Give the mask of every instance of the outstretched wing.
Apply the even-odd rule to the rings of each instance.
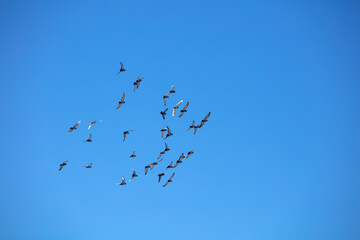
[[[64,165],[61,164],[59,170],[60,172],[64,166]]]
[[[184,110],[186,110],[189,104],[189,102],[187,102],[183,109]]]
[[[172,180],[173,176],[174,178],[175,173],[175,171],[169,179],[170,180]]]
[[[174,166],[174,168],[178,166],[180,162],[178,160]]]
[[[166,113],[168,109],[167,107],[163,112]]]
[[[171,133],[171,131],[169,127],[167,125],[167,129],[168,133]]]
[[[119,104],[116,109],[119,109],[121,107],[122,103],[119,103]]]
[[[90,141],[92,138],[92,134],[90,134],[89,139]]]
[[[145,176],[147,174],[148,170],[147,166],[146,168],[145,166]],[[148,166],[149,166],[149,165],[148,164]]]
[[[123,93],[121,100],[122,101],[124,101],[125,97],[125,93]]]
[[[126,135],[126,133],[124,133],[123,136],[123,141],[125,141]]]
[[[209,117],[211,113],[212,112],[209,112],[204,119],[205,120],[207,120]]]
[[[184,114],[184,112],[180,112],[179,118],[180,117]]]
[[[189,130],[194,126],[195,122],[194,119],[191,125],[188,129]]]
[[[175,106],[176,108],[184,101],[182,100],[177,104]]]
[[[166,105],[166,98],[164,97],[163,98],[165,107]]]
[[[167,184],[168,185],[169,182],[168,181],[163,185],[164,188]]]

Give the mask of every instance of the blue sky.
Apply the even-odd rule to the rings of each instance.
[[[360,4],[354,1],[157,1],[0,1],[0,110],[0,160],[0,239],[251,239],[360,239],[360,162],[360,111],[359,61],[360,57]],[[176,117],[162,120],[159,112],[164,109],[161,97],[174,85],[176,93],[169,98],[170,107],[182,99],[190,102],[188,112],[180,119]],[[196,152],[176,169],[175,180],[164,189],[157,182],[157,174],[182,153],[192,149]],[[164,146],[159,130],[169,125],[175,134],[167,142],[171,150],[151,173],[144,176],[144,166],[154,161]],[[210,110],[211,118],[195,136],[186,130],[193,120],[200,121]],[[116,186],[123,176],[130,179],[133,167],[140,176],[126,186]],[[138,76],[145,77],[139,89],[132,93],[132,84]],[[126,104],[115,111],[122,92],[126,92]],[[83,121],[78,129],[69,135],[65,132],[79,120]],[[128,129],[136,130],[122,143],[122,132]],[[115,77],[121,60],[127,71]],[[103,120],[89,131],[86,126],[93,120]],[[66,160],[70,161],[62,171],[58,172],[59,164]],[[89,133],[93,134],[93,143],[83,143]],[[81,167],[92,162],[92,170]],[[128,158],[135,149],[137,158]]]

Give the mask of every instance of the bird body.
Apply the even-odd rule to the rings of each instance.
[[[90,134],[89,138],[83,142],[92,142],[92,134]]]
[[[187,102],[183,109],[180,111],[180,113],[179,117],[181,117],[186,111],[187,113],[187,108],[189,104],[189,102]]]
[[[130,157],[130,158],[135,157],[136,157],[135,152],[134,150],[132,154]]]
[[[164,140],[173,135],[173,133],[171,133],[171,131],[169,127],[167,125],[167,132],[168,132],[165,138],[164,139]]]
[[[167,166],[166,170],[174,167],[172,165],[173,163],[173,161],[171,161],[171,163]]]
[[[125,179],[123,175],[122,180],[122,182],[118,185],[126,185]]]
[[[131,179],[130,178],[129,182],[136,177],[138,177],[138,176],[135,171],[135,169],[133,169],[133,173]]]
[[[168,113],[166,113],[168,109],[167,107],[165,110],[160,112],[160,114],[161,114],[163,119],[165,120],[165,115]]]
[[[186,159],[195,152],[192,150],[188,152],[186,158]]]
[[[165,175],[167,173],[161,173],[159,174],[158,175],[159,179],[158,180],[159,183],[161,181],[161,177]]]
[[[92,163],[91,163],[88,165],[83,167],[88,168],[92,168]]]
[[[125,103],[124,99],[125,101],[125,94],[124,92],[121,99],[122,100],[118,102],[118,105],[116,109],[118,109],[122,106],[121,105]]]
[[[121,72],[127,71],[126,70],[124,67],[122,62],[120,62],[121,66],[121,67],[119,71],[116,75],[117,75]]]
[[[177,104],[173,107],[172,117],[173,116],[175,115],[176,109],[178,109],[180,104],[184,101],[182,100]]]
[[[61,171],[64,166],[66,166],[68,161],[64,161],[64,162],[60,164],[60,166],[59,171]]]
[[[164,187],[168,185],[168,183],[172,182],[172,178],[174,177],[175,173],[175,171],[170,178],[168,180],[163,186]]]
[[[135,131],[133,130],[126,130],[128,131],[124,131],[123,134],[123,140],[124,142],[126,138],[126,134],[127,136],[131,131]]]

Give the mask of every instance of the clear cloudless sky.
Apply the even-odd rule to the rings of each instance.
[[[358,1],[73,1],[8,1],[0,1],[0,193],[0,239],[12,240],[113,239],[245,239],[249,240],[360,239],[360,44],[360,5]],[[180,100],[190,101],[188,112],[181,118],[168,115],[164,122],[159,113],[164,107],[162,97],[174,84],[176,92],[167,100],[170,108]],[[157,174],[165,170],[167,165],[192,149],[196,152],[176,168],[174,181],[164,188],[163,184],[170,174],[165,175],[161,183],[157,183]],[[168,125],[175,134],[166,141],[171,149],[164,156],[163,161],[145,176],[144,166],[154,161],[165,146],[159,130]],[[197,123],[211,110],[211,115],[208,122],[195,135],[186,129],[194,119]],[[129,181],[134,167],[140,176],[124,186],[116,186],[123,176]],[[138,76],[145,78],[134,94],[132,84]],[[114,110],[124,91],[127,102],[118,110]],[[76,130],[68,135],[67,130],[79,120],[83,121]],[[88,131],[87,126],[91,120],[103,120]],[[122,132],[128,129],[134,130],[123,143]],[[116,76],[122,60],[127,71]],[[59,164],[67,160],[69,164],[59,173]],[[92,143],[83,142],[91,132],[94,138]],[[81,167],[92,162],[93,169]],[[136,150],[136,158],[128,158]]]

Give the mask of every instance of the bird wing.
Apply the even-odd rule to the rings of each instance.
[[[158,163],[162,161],[164,159],[161,159],[157,161],[155,162]]]
[[[91,163],[87,166],[90,167],[92,166],[92,163]]]
[[[122,101],[124,101],[125,97],[125,93],[123,93],[121,100]]]
[[[165,145],[165,149],[168,149],[168,146],[166,142]]]
[[[122,183],[125,183],[125,179],[126,178],[122,177]]]
[[[173,107],[172,117],[173,116],[174,116],[176,112],[176,107]]]
[[[59,171],[61,171],[64,166],[65,165],[60,164],[60,168]]]
[[[137,86],[138,85],[134,84],[134,93],[135,91],[135,90]]]
[[[63,164],[67,163],[69,161],[64,161]]]
[[[124,66],[122,62],[120,62],[121,66],[121,68],[124,68]]]
[[[179,118],[180,117],[184,114],[184,112],[180,112]]]
[[[150,170],[152,170],[154,168],[155,164],[151,164]]]
[[[211,113],[212,112],[209,112],[204,119],[205,120],[207,120],[209,117]]]
[[[124,133],[123,136],[123,141],[125,141],[126,135],[126,133]]]
[[[172,180],[173,176],[174,178],[175,173],[175,171],[169,179],[170,180]]]
[[[166,113],[168,109],[167,107],[163,112]]]
[[[164,187],[170,182],[166,182],[163,186]]]
[[[172,92],[174,90],[174,86],[172,86],[171,88]]]
[[[162,156],[163,152],[161,152],[158,157],[157,159],[158,159]]]
[[[177,161],[175,165],[174,164],[174,168],[178,166],[180,162]]]
[[[167,125],[167,129],[168,133],[171,133],[171,131],[169,127]]]
[[[197,128],[198,127],[194,127],[194,136],[196,134]]]
[[[134,168],[133,171],[133,175],[137,174],[136,173]]]
[[[133,151],[133,155],[135,155],[135,151]]]
[[[164,96],[163,101],[164,99],[164,104],[166,107],[166,98]]]
[[[119,103],[119,104],[116,109],[119,109],[121,107],[122,103]]]
[[[92,138],[92,134],[90,134],[89,139],[90,141]]]
[[[89,130],[93,124],[93,122],[91,122],[88,128]]]
[[[182,100],[177,104],[174,106],[177,107],[184,101]]]
[[[159,177],[158,182],[160,182],[162,175],[159,174],[158,177]]]
[[[148,170],[149,169],[145,167],[145,176],[147,174]],[[148,166],[149,166],[149,165],[148,164]]]

